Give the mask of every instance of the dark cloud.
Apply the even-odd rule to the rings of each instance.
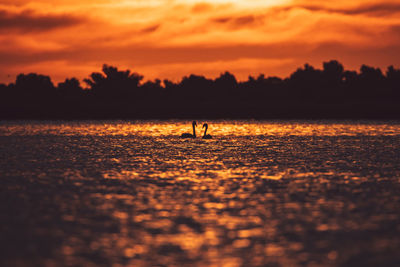
[[[156,24],[156,25],[149,26],[144,28],[139,31],[142,33],[152,33],[157,31],[161,26],[160,24]]]
[[[379,16],[383,16],[393,14],[400,12],[400,3],[377,3],[373,4],[366,4],[351,8],[334,8],[323,5],[307,4],[297,4],[289,6],[283,7],[277,7],[276,10],[286,10],[286,11],[294,9],[300,9],[298,8],[305,9],[311,11],[317,11],[332,13],[337,13],[347,15],[362,15]]]
[[[248,15],[250,16],[242,16],[235,18],[233,22],[234,22],[235,25],[243,25],[254,24],[252,23],[256,22],[256,18],[254,16]]]
[[[47,31],[79,24],[85,21],[85,19],[70,15],[66,14],[62,14],[58,15],[54,14],[45,14],[41,15],[36,13],[31,10],[26,10],[19,12],[12,12],[4,9],[0,9],[0,31],[4,31],[11,32],[9,31],[28,32],[43,31]]]
[[[390,33],[394,33],[395,36],[399,36],[400,38],[400,24],[396,25],[392,25],[394,26],[390,27]]]
[[[220,17],[216,18],[213,18],[212,21],[216,23],[224,24],[229,22],[232,21],[232,17]]]
[[[262,24],[263,20],[262,16],[245,15],[243,16],[228,16],[212,18],[210,21],[214,23],[228,26],[230,28],[237,29],[245,27],[253,26],[258,24]]]

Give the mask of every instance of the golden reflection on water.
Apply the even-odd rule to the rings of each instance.
[[[392,123],[378,123],[370,122],[358,123],[350,122],[346,123],[342,122],[312,122],[302,121],[280,122],[256,121],[252,122],[244,121],[207,121],[210,127],[208,133],[214,136],[255,136],[259,135],[282,136],[294,135],[295,136],[332,136],[345,135],[349,136],[364,135],[400,135],[400,124]],[[179,136],[185,132],[191,133],[192,130],[190,121],[107,121],[102,122],[82,121],[64,123],[60,122],[31,122],[27,124],[18,122],[6,122],[0,125],[0,135],[35,135],[39,134],[46,135],[69,135],[114,136],[118,135],[127,136],[147,136],[151,137],[164,136]],[[205,133],[201,126],[203,122],[199,121],[196,130],[198,137]]]
[[[180,134],[191,131],[190,123],[174,121],[170,122],[123,122],[19,123],[11,122],[0,125],[0,138],[5,155],[0,175],[11,184],[10,189],[31,205],[24,212],[30,216],[18,216],[28,221],[29,233],[50,243],[55,252],[38,265],[49,266],[134,266],[350,266],[354,259],[376,254],[376,262],[382,262],[380,255],[392,248],[399,248],[400,196],[400,163],[398,157],[400,125],[394,124],[301,123],[255,122],[208,122],[213,140],[181,140]],[[21,232],[17,224],[12,224],[15,236]],[[29,243],[27,251],[41,244]],[[25,183],[17,183],[16,177],[23,177]],[[51,243],[53,236],[59,237],[58,243]],[[38,259],[26,257],[26,261]]]

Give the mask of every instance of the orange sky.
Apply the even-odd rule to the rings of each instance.
[[[18,73],[35,72],[50,75],[55,83],[73,76],[82,79],[94,71],[100,71],[103,63],[130,69],[145,75],[145,79],[168,78],[176,81],[186,74],[194,73],[214,77],[226,70],[233,72],[241,81],[249,75],[261,74],[285,76],[307,62],[317,67],[321,66],[322,61],[337,59],[350,69],[358,69],[362,63],[385,68],[389,65],[400,66],[400,2],[396,0],[322,0],[220,0],[206,1],[184,0],[0,0],[0,82],[14,81]]]

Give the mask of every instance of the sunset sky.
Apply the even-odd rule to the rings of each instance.
[[[91,72],[100,71],[103,62],[124,69],[128,68],[145,75],[145,79],[166,78],[176,81],[185,75],[192,73],[215,77],[225,70],[230,71],[242,80],[260,74],[286,76],[306,62],[320,68],[322,61],[337,59],[349,69],[358,69],[362,63],[381,67],[384,71],[388,65],[400,66],[400,2],[396,0],[334,0],[216,0],[210,1],[175,0],[0,0],[0,82],[14,81],[16,74],[34,72],[50,75],[56,83],[68,77],[86,78]]]

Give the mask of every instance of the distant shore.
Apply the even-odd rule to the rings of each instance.
[[[340,120],[344,119],[357,120],[363,119],[382,120],[400,120],[400,105],[392,102],[384,102],[378,103],[370,101],[362,103],[343,105],[339,106],[329,105],[324,106],[318,105],[312,105],[302,106],[301,103],[297,105],[286,106],[270,105],[266,107],[248,107],[241,109],[231,109],[213,108],[205,111],[197,108],[180,110],[181,109],[133,108],[121,106],[113,110],[108,110],[86,106],[77,107],[73,110],[63,109],[64,105],[61,103],[56,107],[50,108],[46,107],[22,106],[6,106],[2,105],[0,108],[0,120],[19,120],[23,119],[46,120],[101,120],[106,119],[151,120],[188,119],[225,119],[229,120],[246,119],[253,119],[257,120],[270,119],[294,119],[317,120],[323,119],[330,120]]]
[[[75,78],[67,79],[55,86],[48,76],[32,73],[19,75],[14,83],[0,85],[0,120],[16,119],[61,120],[84,119],[138,119],[142,120],[157,119],[317,119],[400,119],[400,70],[390,66],[384,74],[381,69],[362,65],[359,72],[347,70],[337,61],[324,62],[322,71],[306,64],[284,79],[277,77],[266,77],[262,74],[258,77],[249,77],[247,81],[237,81],[236,77],[229,72],[225,72],[215,79],[209,79],[203,76],[193,75],[185,77],[178,83],[167,80],[159,80],[143,82],[143,76],[128,70],[122,71],[115,67],[104,65],[101,73],[93,73],[84,81],[86,87],[82,86],[80,81]]]

